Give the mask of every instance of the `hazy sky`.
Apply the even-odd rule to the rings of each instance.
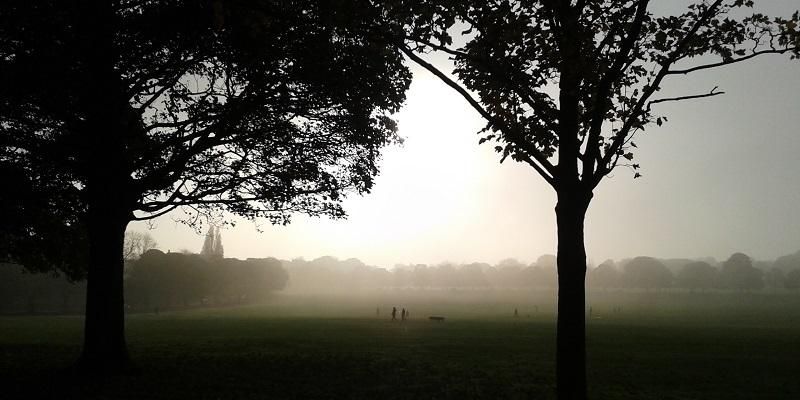
[[[769,259],[800,250],[800,60],[788,61],[788,57],[770,56],[752,62],[665,81],[665,93],[697,94],[718,86],[726,95],[688,102],[663,104],[657,111],[670,117],[662,128],[653,127],[637,138],[637,161],[643,166],[643,178],[633,180],[630,171],[620,169],[598,187],[587,217],[586,242],[589,258],[596,264],[606,259],[646,255],[661,257],[690,257],[711,256],[722,259],[739,250],[759,259]],[[373,193],[344,203],[350,218],[336,221],[298,216],[289,227],[242,222],[221,232],[227,257],[315,258],[326,254],[341,258],[356,257],[369,264],[390,267],[396,263],[483,262],[494,263],[507,256],[530,262],[543,253],[555,253],[555,193],[531,168],[510,160],[501,165],[490,144],[479,146],[477,132],[485,123],[459,96],[427,72],[414,67],[414,79],[404,107],[397,117],[405,145],[386,149]],[[203,237],[166,216],[157,219],[151,232],[162,250],[200,250]],[[786,15],[800,6],[798,0],[762,0],[761,11]],[[147,225],[135,222],[128,230],[147,231]],[[669,7],[679,2],[661,2],[656,7]]]

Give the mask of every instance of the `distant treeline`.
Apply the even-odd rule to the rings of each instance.
[[[774,262],[753,262],[750,257],[742,253],[735,253],[726,260],[720,263],[712,259],[700,260],[678,259],[661,260],[650,257],[639,257],[623,260],[617,265],[613,260],[607,260],[589,272],[588,283],[590,287],[606,289],[617,288],[659,289],[673,288],[686,289],[691,291],[717,289],[744,291],[757,290],[765,288],[778,289],[800,289],[800,252],[781,257]]]
[[[262,300],[273,291],[284,289],[289,278],[280,261],[273,258],[240,260],[232,258],[207,257],[196,254],[176,253],[164,253],[158,250],[149,250],[138,259],[130,263],[125,275],[125,301],[130,307],[148,309],[156,307],[160,308],[246,303]]]
[[[513,259],[505,259],[495,266],[485,263],[458,264],[446,263],[430,266],[424,264],[408,265],[396,265],[391,271],[380,267],[369,266],[357,259],[340,260],[329,256],[321,257],[311,261],[296,259],[284,262],[284,266],[289,272],[290,278],[289,289],[299,291],[320,291],[383,288],[490,288],[516,288],[540,286],[556,288],[555,256],[541,256],[537,262],[527,266]]]
[[[397,265],[391,270],[367,265],[357,259],[340,260],[327,256],[310,261],[299,259],[283,262],[290,276],[289,289],[299,291],[342,291],[375,288],[460,288],[469,289],[492,288],[557,288],[556,257],[551,255],[543,255],[535,262],[527,265],[514,259],[506,259],[495,265],[484,263],[457,264],[445,263],[431,266],[423,264],[409,265]],[[609,260],[594,268],[590,267],[587,276],[587,283],[591,288],[662,289],[672,288],[694,290],[720,289],[725,290],[756,290],[764,288],[783,289],[800,289],[800,252],[778,258],[775,262],[754,262],[746,254],[736,253],[723,263],[710,259],[699,260],[681,259],[658,259],[650,257],[638,257],[617,262]]]
[[[274,291],[288,288],[294,291],[348,291],[368,289],[488,289],[557,288],[556,259],[551,255],[541,256],[533,263],[527,265],[514,259],[505,259],[495,265],[484,263],[424,265],[397,265],[391,270],[367,265],[357,259],[340,260],[328,256],[309,261],[301,259],[282,261],[273,258],[240,260],[186,253],[164,253],[158,250],[148,250],[137,259],[126,262],[125,297],[129,309],[150,311],[178,307],[248,303],[261,300]],[[746,254],[736,253],[725,261],[637,257],[616,262],[608,260],[587,272],[587,283],[591,288],[603,290],[614,289],[661,290],[670,288],[694,291],[713,290],[749,291],[767,288],[797,290],[800,286],[800,252],[777,258],[774,262],[753,261]],[[85,283],[50,274],[27,273],[20,265],[0,264],[0,313],[81,313],[85,303]]]
[[[241,260],[229,258],[211,258],[189,253],[164,253],[158,250],[148,250],[137,259],[126,262],[125,281],[125,301],[130,311],[149,311],[191,306],[237,304],[255,302],[263,299],[273,291],[282,289],[287,285],[288,275],[280,261],[274,258]],[[86,286],[84,281],[72,282],[62,276],[26,272],[21,266],[10,264],[0,264],[0,313],[80,313],[84,311]]]

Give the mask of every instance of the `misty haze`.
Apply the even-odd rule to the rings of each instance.
[[[23,399],[800,399],[800,134],[800,4],[795,0],[584,0],[501,1],[393,0],[290,1],[171,0],[57,1],[4,0],[0,12],[0,399]]]

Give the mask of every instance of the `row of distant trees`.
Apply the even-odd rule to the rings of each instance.
[[[273,258],[240,260],[232,258],[210,257],[188,253],[165,253],[158,250],[149,250],[127,267],[125,282],[126,303],[133,308],[159,308],[248,303],[262,300],[274,291],[283,289],[288,281],[288,273],[283,269],[280,261]]]
[[[133,310],[149,310],[202,305],[240,304],[262,300],[273,291],[285,288],[288,281],[288,275],[281,262],[273,258],[241,260],[223,257],[220,235],[212,230],[210,234],[217,250],[208,252],[205,245],[200,254],[194,254],[188,251],[177,253],[165,253],[156,249],[157,243],[149,234],[140,232],[126,232],[124,246],[125,268],[124,280],[126,305]],[[83,280],[53,273],[33,273],[16,264],[0,264],[0,313],[83,313],[86,300],[86,284]]]
[[[494,265],[483,263],[425,265],[421,264],[397,265],[391,270],[367,265],[355,258],[341,260],[327,256],[308,261],[301,259],[282,261],[273,258],[240,260],[185,252],[167,253],[153,249],[155,242],[146,235],[133,234],[126,243],[126,253],[130,258],[126,263],[125,283],[126,303],[134,310],[149,310],[191,306],[248,303],[262,300],[272,292],[286,288],[297,291],[320,291],[386,288],[409,288],[426,289],[459,288],[468,289],[557,288],[555,256],[545,255],[528,265],[514,259],[505,259]],[[650,257],[638,257],[617,262],[609,260],[589,270],[587,281],[589,286],[598,289],[633,289],[656,290],[674,288],[696,291],[719,289],[745,291],[771,288],[800,289],[800,251],[771,262],[755,262],[745,254],[737,253],[720,263],[713,260],[662,260]],[[81,313],[85,303],[85,281],[73,281],[62,275],[27,272],[18,265],[0,263],[0,313]]]
[[[670,269],[664,261],[649,257],[639,257],[621,262],[619,267],[610,259],[591,271],[588,276],[590,286],[603,289],[616,288],[640,288],[649,289],[680,288],[692,290],[725,289],[745,291],[766,288],[777,288],[796,289],[800,288],[800,252],[782,257],[772,263],[754,263],[750,257],[742,253],[736,253],[720,264],[700,260],[688,261]]]
[[[555,258],[551,256],[543,256],[535,263],[529,266],[513,259],[502,260],[496,267],[486,263],[474,263],[464,264],[444,263],[432,266],[421,264],[397,265],[391,270],[367,265],[357,259],[339,260],[333,257],[327,256],[310,261],[299,259],[283,262],[290,275],[290,289],[300,291],[341,289],[345,290],[356,289],[396,287],[401,288],[480,288],[495,287],[502,288],[535,286],[539,284],[555,288],[556,281]]]
[[[125,287],[126,303],[130,310],[151,310],[206,305],[217,305],[251,303],[262,300],[274,291],[283,289],[287,284],[289,276],[279,260],[273,258],[240,260],[229,258],[207,258],[197,254],[185,253],[166,253],[150,249],[138,259],[126,263]],[[72,281],[65,276],[48,273],[32,273],[15,264],[0,264],[0,313],[81,313],[84,309],[86,298],[86,281]]]
[[[344,290],[393,287],[398,288],[557,288],[556,259],[551,255],[543,255],[533,263],[527,265],[515,259],[505,259],[494,265],[486,263],[470,263],[464,264],[444,263],[431,266],[424,264],[397,265],[391,270],[366,265],[356,258],[341,260],[327,256],[308,261],[301,259],[285,261],[284,265],[290,276],[290,289],[299,291],[340,289]],[[605,289],[625,288],[632,289],[657,289],[676,288],[694,290],[720,289],[739,290],[757,290],[765,287],[795,289],[800,288],[800,252],[777,259],[774,263],[756,262],[743,253],[734,253],[727,261],[677,259],[661,260],[650,257],[638,257],[617,262],[609,260],[589,270],[587,281],[590,287]]]

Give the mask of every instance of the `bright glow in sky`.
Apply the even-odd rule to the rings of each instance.
[[[606,259],[647,255],[659,257],[726,257],[739,250],[759,259],[769,259],[800,250],[800,62],[777,56],[708,73],[703,72],[666,82],[665,93],[692,94],[705,92],[718,85],[727,94],[710,99],[663,105],[658,111],[670,118],[663,128],[651,128],[636,140],[640,150],[635,154],[645,177],[634,181],[630,171],[620,169],[599,185],[587,217],[586,240],[589,257],[596,265]],[[550,187],[528,167],[509,160],[501,165],[490,144],[479,146],[477,132],[484,122],[457,94],[426,72],[415,68],[415,78],[402,111],[396,116],[405,145],[386,149],[373,193],[344,203],[350,218],[336,221],[299,216],[287,227],[243,222],[222,231],[226,257],[314,258],[328,254],[340,258],[356,257],[369,264],[390,267],[396,263],[481,262],[493,263],[510,256],[530,263],[543,253],[555,253],[555,196]],[[162,250],[200,250],[203,236],[174,222],[168,215],[155,221],[155,229],[150,232]],[[795,1],[770,2],[768,11],[776,15],[798,7]],[[134,223],[128,230],[148,230],[144,223]]]

